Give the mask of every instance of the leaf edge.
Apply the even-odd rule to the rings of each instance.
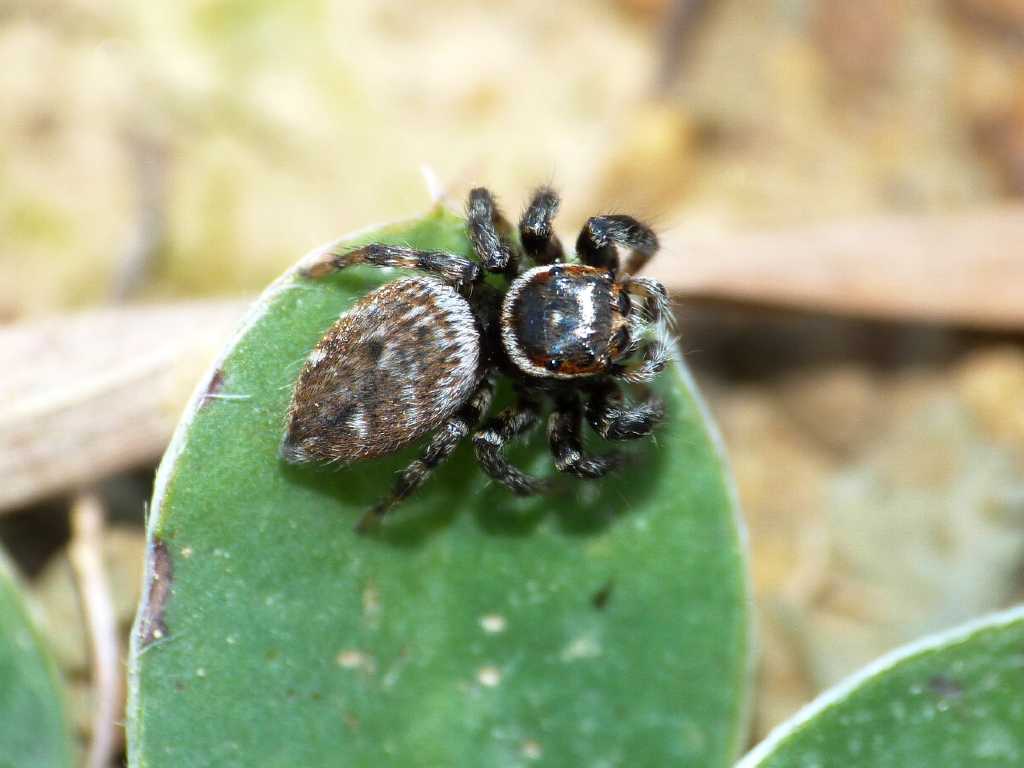
[[[845,700],[862,686],[903,662],[928,652],[942,649],[967,640],[979,632],[1000,628],[1024,620],[1024,603],[999,611],[988,613],[961,624],[926,635],[910,643],[899,646],[874,660],[832,687],[821,693],[784,722],[778,725],[737,763],[733,768],[757,768],[793,735],[819,715]]]

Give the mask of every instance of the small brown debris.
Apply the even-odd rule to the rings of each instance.
[[[165,614],[167,603],[172,594],[173,576],[173,568],[170,553],[166,543],[159,539],[154,539],[149,551],[145,595],[141,618],[138,629],[141,646],[144,649],[156,641],[169,637]]]
[[[199,407],[207,405],[209,401],[215,399],[224,386],[225,376],[223,368],[218,368],[211,376],[202,400]]]
[[[355,714],[350,711],[346,711],[343,715],[343,719],[347,728],[351,731],[357,731],[360,725],[360,720]]]
[[[604,610],[607,606],[614,590],[614,582],[610,578],[598,591],[594,593],[591,599],[593,607],[597,610]]]
[[[928,689],[934,694],[940,698],[946,700],[952,700],[959,699],[963,694],[963,686],[957,681],[944,675],[936,675],[929,679],[928,684]]]

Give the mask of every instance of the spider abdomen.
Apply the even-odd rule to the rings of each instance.
[[[295,388],[281,455],[290,462],[329,461],[345,464],[362,459],[388,455],[440,426],[472,395],[480,380],[480,336],[471,306],[453,288],[437,280],[419,277],[393,281],[366,295],[336,321],[309,356]]]

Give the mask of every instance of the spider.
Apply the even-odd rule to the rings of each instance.
[[[668,295],[659,281],[634,275],[659,248],[654,231],[630,216],[610,215],[589,218],[575,242],[578,260],[569,261],[550,226],[561,202],[552,188],[537,188],[519,223],[519,243],[488,189],[472,189],[467,204],[468,234],[479,262],[448,253],[378,243],[320,255],[302,270],[306,278],[317,279],[357,264],[418,270],[426,275],[399,278],[367,294],[333,324],[309,356],[294,388],[280,455],[288,463],[329,462],[341,465],[388,455],[433,432],[421,454],[399,475],[391,493],[362,516],[355,530],[362,532],[379,522],[390,509],[415,491],[470,433],[482,471],[520,496],[542,492],[547,484],[512,465],[503,452],[509,442],[525,436],[540,420],[544,401],[554,403],[546,429],[556,469],[580,478],[598,479],[621,464],[620,454],[587,455],[581,442],[583,418],[604,439],[618,441],[647,437],[664,417],[663,402],[652,396],[636,405],[628,405],[617,382],[646,383],[658,375],[671,359],[673,347],[664,330],[671,317]],[[515,404],[485,421],[499,374],[512,379]],[[503,275],[504,291],[484,280],[487,272]],[[652,326],[662,331],[652,339],[647,332]],[[629,253],[620,266],[619,248]]]

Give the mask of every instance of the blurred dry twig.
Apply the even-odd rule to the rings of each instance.
[[[223,301],[148,308],[126,307],[0,329],[0,452],[0,512],[92,481],[157,458],[165,447],[186,396],[244,309],[244,301]],[[1024,262],[1018,247],[1024,240],[1024,206],[956,215],[921,217],[884,217],[787,231],[696,236],[683,230],[664,236],[664,251],[649,271],[677,296],[737,301],[866,316],[1016,330],[1024,329]]]
[[[117,620],[103,553],[103,542],[105,523],[105,511],[99,498],[94,493],[85,493],[76,499],[71,511],[72,538],[69,555],[89,632],[92,663],[92,681],[95,693],[95,704],[93,712],[91,741],[86,762],[87,768],[103,768],[111,763],[117,740],[116,726],[121,717],[122,695],[121,667]]]
[[[0,468],[0,513],[34,500],[88,484],[113,473],[156,459],[163,452],[186,396],[243,311],[246,302],[220,301],[145,308],[118,308],[0,328]]]
[[[887,216],[781,231],[695,235],[682,230],[664,235],[662,255],[652,263],[649,272],[677,296],[737,301],[867,317],[932,322],[1006,330],[1024,330],[1024,205],[952,215]]]

